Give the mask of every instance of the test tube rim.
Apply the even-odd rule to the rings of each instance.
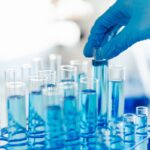
[[[136,115],[147,115],[148,117],[148,107],[144,106],[137,106],[136,109]],[[143,110],[144,110],[144,113],[146,110],[146,114],[141,113],[143,114],[138,114],[137,111],[138,109]],[[140,110],[140,112],[141,112],[141,111]]]
[[[60,70],[67,71],[76,71],[77,69],[75,66],[71,65],[61,65],[60,68]]]
[[[15,88],[18,88],[25,87],[25,83],[21,81],[12,81],[14,82],[10,81],[12,82],[6,82],[6,87],[9,88],[13,88],[11,89]]]
[[[123,115],[123,121],[125,121],[125,119],[129,121],[130,120],[131,122],[131,118],[132,116],[133,120],[134,124],[136,121],[136,115],[132,113],[126,113],[124,114]],[[130,118],[125,118],[126,116],[130,117]]]

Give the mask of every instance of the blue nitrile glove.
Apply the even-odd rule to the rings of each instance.
[[[88,39],[88,41],[84,49],[84,55],[87,57],[92,57],[93,55],[93,49],[97,49],[101,50],[101,59],[109,59],[114,57],[118,55],[136,42],[150,38],[150,0],[118,0],[113,6],[109,8],[109,10],[102,15],[102,16],[97,19],[91,31],[91,33]],[[108,42],[103,45],[102,42],[108,32],[117,25],[121,25],[126,27],[118,34]],[[101,45],[103,47],[100,49]]]

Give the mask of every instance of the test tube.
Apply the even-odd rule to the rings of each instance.
[[[123,129],[124,127],[123,131],[124,129],[123,134],[123,136],[125,149],[128,149],[134,146],[135,144],[135,135],[136,121],[136,117],[135,115],[131,113],[126,113],[128,114],[124,114],[123,117]]]
[[[107,146],[111,149],[119,149],[124,147],[123,138],[123,125],[122,121],[111,121],[110,123],[109,121],[108,128],[110,131],[110,135],[109,135],[110,137],[109,138],[110,140],[108,145]]]
[[[93,77],[97,79],[98,81],[98,87],[97,91],[98,95],[98,126],[100,127],[105,125],[107,121],[106,116],[107,118],[107,114],[108,98],[108,61],[106,60],[93,60],[92,63],[92,71]]]
[[[22,81],[24,81],[28,86],[29,78],[31,75],[32,66],[29,64],[23,64],[21,68],[21,75]]]
[[[83,78],[87,77],[87,76],[88,62],[86,61],[75,60],[71,60],[70,63],[70,65],[75,66],[77,69],[77,79],[78,83],[80,83],[80,79]]]
[[[107,117],[108,121],[114,120],[114,121],[118,119],[123,115],[124,111],[124,68],[119,66],[113,66],[115,67],[110,67],[109,72],[109,91],[108,108],[108,112]]]
[[[43,148],[44,144],[45,130],[44,111],[45,111],[44,106],[43,96],[42,92],[43,90],[46,86],[47,82],[46,83],[47,79],[45,77],[33,76],[31,76],[29,80],[29,119],[28,129],[29,143],[29,147],[30,149],[39,148]]]
[[[144,139],[147,138],[148,134],[148,107],[143,106],[139,106],[137,107],[136,108],[136,116],[137,114],[136,121],[136,138],[137,142],[139,142]]]
[[[86,145],[92,144],[92,143],[96,142],[95,139],[95,135],[97,124],[97,90],[97,80],[92,78],[82,78],[80,82],[80,101],[79,99],[80,105],[80,113],[81,111],[80,118],[80,127],[81,139],[83,140],[83,144]]]
[[[31,75],[31,70],[32,68],[30,64],[23,64],[21,68],[21,78],[24,83],[25,81],[27,88],[29,85],[29,78]],[[29,110],[28,105],[29,107],[28,103],[29,105],[29,99],[28,90],[26,90],[26,115],[28,120],[28,114]]]
[[[60,69],[59,71],[62,62],[62,58],[61,55],[55,54],[50,54],[49,57],[49,69],[53,71],[56,71],[58,73],[56,74],[57,78],[55,79],[59,80],[60,71],[59,73]]]
[[[47,87],[55,86],[56,84],[56,80],[57,82],[56,77],[56,71],[52,70],[41,70],[41,72],[40,70],[38,74],[40,77],[44,77],[47,78]]]
[[[57,86],[49,87],[51,88],[46,88],[43,90],[44,100],[46,101],[45,108],[46,112],[45,117],[45,125],[46,129],[45,140],[45,148],[48,149],[63,149],[65,146],[65,138],[64,123],[63,106],[60,96],[59,90]]]
[[[12,68],[10,68],[6,70],[5,73],[5,82],[12,82],[17,81],[21,81],[21,76],[20,71],[16,70],[18,69]]]
[[[64,65],[60,66],[60,77],[59,81],[62,82],[71,81],[72,82],[76,82],[77,80],[77,68],[75,66],[67,65]]]
[[[25,101],[25,85],[23,82],[19,82],[15,81],[16,82],[7,82],[6,85],[7,110],[8,122],[8,136],[9,148],[7,148],[13,150],[11,149],[20,150],[18,149],[26,150],[27,148],[27,140],[26,123],[26,118]]]
[[[60,82],[58,86],[59,86],[61,92],[62,98],[61,98],[63,102],[64,116],[65,125],[66,131],[66,147],[69,149],[80,149],[80,134],[79,136],[80,131],[80,127],[79,120],[80,122],[79,115],[79,108],[77,92],[77,83],[75,82],[69,81],[65,81],[67,82]]]
[[[38,57],[34,57],[36,58],[33,58],[32,63],[32,73],[33,75],[37,75],[39,71],[43,69],[43,63],[42,58]]]

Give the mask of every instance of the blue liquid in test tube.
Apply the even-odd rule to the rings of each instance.
[[[35,76],[36,77],[31,77],[30,82],[30,86],[29,101],[29,122],[28,126],[29,146],[30,149],[39,148],[43,148],[44,146],[45,128],[44,111],[44,104],[42,91],[44,88],[45,82],[46,79],[41,77]]]
[[[79,102],[77,92],[78,92],[77,83],[76,84],[77,78],[77,71],[76,67],[68,65],[64,65],[66,66],[61,66],[60,71],[60,81],[61,81],[59,85],[61,93],[62,93],[62,97],[64,114],[64,120],[66,131],[66,148],[67,150],[72,149],[76,150],[80,149],[80,138],[79,131],[80,133],[79,115]]]
[[[123,129],[124,127],[123,131],[123,135],[124,145],[125,149],[128,149],[134,146],[135,144],[135,135],[136,123],[135,125],[136,121],[135,123],[136,119],[136,116],[134,114],[128,113],[126,114],[124,114],[123,117]]]
[[[112,121],[117,121],[117,119],[121,118],[124,112],[124,70],[123,68],[118,66],[119,67],[115,66],[117,67],[111,67],[109,70],[109,94],[108,105],[109,103],[108,107],[107,120],[109,121],[114,120]]]
[[[96,91],[91,89],[84,89],[86,90],[82,90],[81,94],[81,98],[82,102],[81,103],[82,110],[81,114],[82,112],[81,125],[81,133],[84,134],[82,135],[87,134],[87,136],[91,134],[91,133],[95,133],[96,126],[97,120],[97,112],[96,108],[97,102],[96,95]]]
[[[6,84],[7,90],[6,92],[8,92],[10,96],[7,97],[7,101],[8,117],[8,139],[9,145],[8,149],[13,150],[21,150],[19,149],[26,150],[27,148],[27,138],[26,123],[26,119],[25,102],[25,93],[24,88],[25,88],[23,83],[21,82],[12,82]]]
[[[46,132],[45,137],[45,148],[48,149],[54,149],[63,150],[65,147],[65,139],[64,122],[64,116],[63,112],[62,103],[59,92],[59,90],[57,87],[57,85],[52,85],[54,86],[49,86],[45,89],[43,91],[44,98],[45,104],[44,109],[46,109],[45,114],[45,128]]]
[[[82,143],[82,147],[85,148],[91,146],[89,147],[93,147],[96,143],[96,136],[97,118],[97,92],[96,94],[97,86],[97,80],[90,78],[83,78],[81,79],[80,88],[80,108],[80,130]]]
[[[46,146],[47,150],[49,148],[57,149],[61,150],[59,149],[64,149],[65,143],[65,135],[63,125],[64,127],[63,122],[63,116],[62,112],[63,112],[61,107],[58,105],[52,105],[54,106],[49,106],[45,109],[47,109],[47,115],[46,113],[47,118],[47,122],[46,129],[47,133],[46,134]]]
[[[108,61],[104,60],[94,60],[92,61],[93,69],[93,77],[97,79],[98,81],[98,87],[97,91],[98,97],[98,126],[103,126],[105,125],[107,121],[106,120],[107,113],[108,97]]]
[[[77,86],[75,82],[64,82],[59,86],[62,86],[63,94],[63,102],[64,116],[64,120],[66,132],[66,146],[68,150],[70,149],[74,149],[76,150],[80,149],[80,137],[79,132],[80,132],[79,115],[78,103],[77,94]]]
[[[148,107],[143,106],[140,106],[136,107],[136,142],[137,144],[141,142],[143,140],[147,138],[148,138]],[[148,145],[148,140],[146,140],[140,144],[139,145],[137,148],[137,150],[144,149],[142,150],[147,149]]]
[[[109,104],[108,108],[109,106],[108,113],[108,120],[115,120],[122,116],[124,111],[124,82],[122,81],[109,81]]]

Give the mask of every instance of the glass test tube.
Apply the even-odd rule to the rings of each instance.
[[[25,84],[22,82],[18,82],[14,81],[16,82],[7,82],[6,85],[7,104],[8,125],[8,136],[9,148],[7,149],[15,150],[19,149],[26,150],[27,148],[27,141],[26,124],[26,118],[25,101]]]
[[[28,126],[29,146],[30,149],[39,148],[43,148],[44,142],[45,133],[45,129],[44,112],[45,114],[43,96],[42,92],[43,90],[46,86],[44,86],[48,83],[46,81],[47,79],[43,77],[35,76],[31,76],[29,82],[29,122]]]
[[[60,76],[59,81],[64,82],[68,81],[75,82],[77,81],[77,68],[75,66],[67,65],[63,65],[61,66],[60,67]]]
[[[92,63],[92,71],[93,77],[97,79],[98,81],[98,87],[97,91],[98,95],[98,126],[102,126],[106,124],[107,107],[108,103],[108,61],[106,60],[93,60]]]
[[[126,149],[128,149],[135,145],[135,135],[136,121],[136,117],[135,115],[131,113],[126,113],[128,114],[124,114],[123,117],[123,129],[124,127],[123,131],[124,129],[123,133],[124,145]]]
[[[137,125],[136,130],[136,134],[139,134],[146,138],[148,135],[148,107],[143,106],[139,106],[137,107],[136,108],[136,113],[137,117],[136,122]]]
[[[124,147],[123,140],[123,122],[121,121],[112,121],[108,123],[108,127],[110,131],[110,136],[109,134],[110,138],[109,136],[110,141],[108,143],[110,144],[106,145],[111,149],[119,149]]]
[[[59,85],[62,97],[63,102],[64,116],[66,131],[66,140],[67,148],[80,149],[79,146],[80,146],[79,141],[79,134],[80,130],[79,119],[79,115],[78,100],[77,91],[78,93],[77,84],[76,82],[75,82],[77,78],[77,71],[76,67],[69,65],[64,65],[60,67],[60,81],[61,81]]]
[[[58,85],[60,89],[63,102],[64,117],[66,132],[66,145],[69,150],[69,148],[74,149],[80,149],[80,138],[79,134],[80,132],[79,115],[79,107],[77,93],[77,83],[75,82],[69,81],[65,81],[67,82],[62,82]]]
[[[97,80],[92,78],[82,78],[80,82],[80,97],[79,95],[80,101],[79,99],[80,105],[80,127],[81,139],[83,140],[82,144],[85,148],[86,145],[92,145],[97,143],[95,143],[96,141],[95,135],[97,124],[97,93],[96,95],[97,89]]]
[[[87,76],[88,62],[86,61],[75,60],[71,60],[70,63],[70,65],[75,66],[77,69],[77,80],[79,84],[81,78],[83,78],[87,77]]]
[[[57,78],[57,82],[59,80],[60,70],[59,71],[62,61],[62,57],[60,55],[56,54],[50,54],[49,57],[49,69],[53,71],[56,71],[57,72],[56,76],[57,76],[56,80]]]
[[[51,87],[56,85],[56,71],[52,70],[42,70],[38,72],[38,74],[40,77],[44,77],[47,78],[47,87]]]
[[[43,63],[42,58],[38,57],[35,57],[32,61],[32,73],[33,75],[37,75],[40,70],[42,70],[43,66]]]
[[[57,86],[52,86],[47,88],[46,87],[43,91],[44,99],[45,102],[46,100],[45,107],[46,112],[45,117],[46,132],[45,137],[45,148],[48,149],[63,149],[65,145],[65,140],[64,123],[63,108],[61,98],[60,100],[60,95],[59,90]]]
[[[31,70],[32,68],[30,64],[23,64],[21,68],[21,80],[26,83],[27,88],[29,85],[29,78],[31,75]],[[29,107],[28,103],[29,105],[29,99],[28,90],[26,90],[26,115],[28,119],[28,114],[29,110],[28,105]]]
[[[109,93],[108,106],[108,110],[107,117],[108,121],[120,119],[119,118],[123,115],[124,111],[124,69],[123,67],[115,66],[114,67],[110,67],[109,72]]]

